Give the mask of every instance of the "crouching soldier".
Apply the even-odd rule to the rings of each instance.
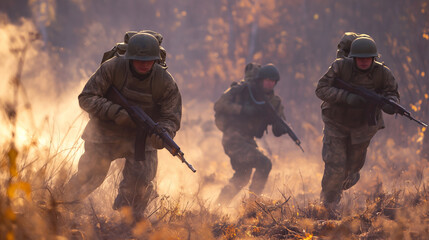
[[[107,174],[112,161],[119,158],[125,158],[125,165],[122,173],[123,178],[119,186],[118,194],[113,205],[114,210],[127,206],[131,207],[135,220],[141,219],[154,189],[153,180],[156,174],[158,162],[157,149],[162,149],[165,145],[159,136],[153,134],[146,138],[147,132],[138,128],[123,107],[110,101],[106,95],[111,86],[116,87],[123,96],[131,103],[139,107],[165,130],[173,138],[180,126],[182,106],[180,92],[173,78],[165,68],[156,62],[160,59],[160,48],[158,40],[152,35],[147,33],[139,33],[132,36],[129,40],[127,50],[124,56],[116,56],[105,62],[98,69],[90,78],[78,98],[81,108],[89,113],[90,119],[82,135],[85,151],[78,162],[78,170],[64,187],[64,201],[69,202],[82,200],[102,184]]]

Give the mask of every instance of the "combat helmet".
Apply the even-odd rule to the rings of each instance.
[[[358,37],[352,42],[349,57],[353,58],[356,57],[361,58],[374,57],[378,57],[377,47],[376,46],[375,42],[372,38],[366,37]]]
[[[280,80],[280,75],[278,70],[273,64],[269,63],[269,64],[262,66],[259,70],[257,77],[258,80],[266,79],[267,78],[277,82]]]
[[[145,61],[157,60],[161,60],[160,54],[160,50],[159,43],[156,37],[148,33],[138,33],[133,35],[129,38],[128,43],[127,50],[125,54],[125,59]]]

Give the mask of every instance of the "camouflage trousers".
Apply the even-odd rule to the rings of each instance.
[[[81,157],[78,164],[78,170],[64,187],[64,201],[69,202],[78,201],[82,200],[102,184],[109,170],[112,161],[119,158],[124,158],[126,159],[124,168],[122,172],[123,178],[119,186],[118,194],[113,206],[115,210],[125,206],[131,207],[135,218],[139,219],[143,217],[143,213],[147,206],[150,197],[154,190],[153,181],[156,175],[158,160],[156,151],[145,151],[146,161],[134,161],[134,141],[119,143],[99,143],[85,142],[85,152]]]
[[[232,167],[235,172],[231,179],[229,180],[229,184],[222,189],[217,201],[220,203],[229,203],[233,198],[242,188],[248,184],[254,167],[255,170],[249,190],[254,193],[259,194],[263,191],[265,185],[272,167],[272,164],[269,158],[264,155],[258,148],[256,143],[253,137],[244,136],[237,132],[224,132],[222,142],[225,153],[229,156]]]
[[[322,184],[321,201],[327,206],[337,205],[341,198],[342,192],[350,188],[357,183],[360,177],[359,172],[364,165],[367,151],[370,141],[366,141],[358,144],[351,144],[350,138],[336,137],[325,135],[323,141],[322,157],[325,163],[324,176],[323,174]]]

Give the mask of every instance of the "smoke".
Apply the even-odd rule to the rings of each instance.
[[[206,3],[195,1],[188,3],[181,1],[173,8],[165,8],[170,3],[151,1],[126,3],[113,3],[104,9],[95,1],[32,1],[33,19],[22,19],[17,23],[11,23],[5,18],[0,17],[0,74],[0,98],[3,109],[17,97],[19,103],[17,107],[16,141],[21,148],[35,139],[39,147],[67,153],[68,149],[75,149],[67,161],[74,164],[73,171],[83,150],[80,135],[88,119],[87,114],[79,108],[77,97],[91,74],[97,69],[103,53],[122,40],[124,32],[130,30],[152,29],[163,33],[169,70],[176,79],[183,96],[183,111],[182,126],[175,139],[185,154],[186,159],[198,170],[194,174],[183,164],[164,150],[159,151],[159,167],[156,179],[158,194],[176,197],[183,196],[192,203],[196,195],[210,202],[215,200],[221,189],[232,175],[233,171],[221,144],[221,133],[214,125],[213,101],[234,81],[239,80],[244,68],[248,38],[253,36],[257,54],[253,59],[268,62],[278,61],[283,79],[275,89],[286,105],[286,117],[303,143],[304,153],[286,136],[275,138],[271,133],[257,142],[273,162],[273,168],[263,195],[275,198],[288,194],[300,205],[318,199],[323,171],[323,162],[321,158],[322,138],[322,126],[319,107],[320,102],[314,95],[314,89],[317,79],[328,66],[325,46],[333,46],[329,51],[335,56],[335,40],[350,26],[339,20],[342,27],[332,32],[332,37],[323,36],[323,26],[331,23],[333,5],[320,12],[320,16],[327,18],[322,24],[318,17],[311,20],[292,17],[291,12],[312,11],[311,7],[295,2],[291,4],[292,10],[270,7],[261,12],[261,21],[269,22],[270,28],[259,27],[257,37],[250,34],[252,27],[257,23],[241,20],[239,13],[245,14],[252,4],[237,5],[229,22],[224,19],[227,15],[221,1]],[[392,138],[388,129],[379,132],[369,148],[367,163],[362,171],[360,183],[346,193],[350,195],[370,196],[376,182],[383,182],[386,189],[411,188],[427,181],[429,176],[427,164],[417,157],[418,144],[407,145],[403,142],[413,142],[414,132],[409,139]],[[107,179],[93,195],[110,203],[115,196],[123,159],[113,163]],[[22,72],[20,76],[21,85],[17,95],[13,94],[11,81],[19,71],[19,56],[16,51],[22,49],[27,46]],[[13,127],[7,115],[3,114],[1,119],[0,138],[3,142],[10,139]],[[394,126],[411,124],[388,116],[386,122],[389,129],[405,131]],[[250,194],[246,188],[234,200],[233,207],[238,205],[242,196]],[[30,33],[41,33],[41,39],[29,41]],[[306,29],[297,28],[304,22],[311,28],[304,34],[300,33]],[[235,53],[228,53],[231,39],[235,42]],[[192,10],[192,4],[201,4],[200,12]],[[283,15],[287,16],[287,23],[276,22]],[[228,38],[229,29],[236,29],[235,36]],[[275,19],[268,21],[271,12],[277,10]],[[103,9],[100,14],[90,9]],[[225,56],[235,56],[235,62]],[[111,206],[103,206],[107,213]]]
[[[56,53],[51,53],[44,48],[45,44],[41,39],[38,33],[38,29],[31,20],[22,18],[18,24],[13,24],[5,20],[0,22],[0,55],[4,61],[0,67],[0,73],[2,77],[0,95],[1,106],[4,111],[1,120],[0,136],[2,145],[7,145],[14,135],[16,146],[26,152],[29,147],[34,150],[26,160],[31,161],[38,158],[41,151],[51,151],[45,160],[49,160],[49,155],[58,153],[58,157],[66,155],[71,151],[78,151],[81,143],[77,142],[84,125],[85,117],[78,105],[76,98],[83,83],[75,85],[62,94],[58,94],[57,83],[59,77],[54,74],[58,65]],[[39,166],[46,164],[38,161]]]

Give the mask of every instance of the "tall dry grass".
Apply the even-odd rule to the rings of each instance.
[[[116,161],[102,186],[81,203],[65,204],[57,200],[61,198],[61,188],[76,170],[74,164],[82,152],[82,142],[78,136],[87,120],[74,111],[68,127],[48,116],[41,118],[34,107],[35,100],[29,98],[26,85],[21,79],[25,59],[38,35],[24,34],[18,44],[10,49],[16,61],[11,65],[16,71],[5,81],[13,94],[1,99],[2,132],[0,168],[0,239],[270,239],[425,239],[429,234],[429,212],[428,167],[427,160],[418,158],[419,145],[415,144],[418,135],[405,140],[406,144],[387,138],[380,132],[371,145],[367,163],[362,171],[362,178],[356,186],[344,194],[341,207],[342,219],[337,221],[326,220],[327,214],[318,202],[323,165],[320,159],[321,131],[310,124],[302,123],[305,134],[303,143],[306,153],[302,154],[287,137],[277,139],[269,135],[258,142],[273,161],[274,167],[263,196],[255,196],[244,189],[230,206],[218,206],[213,203],[220,189],[228,180],[232,173],[227,157],[223,154],[220,142],[220,133],[214,126],[213,120],[212,103],[195,100],[185,103],[183,126],[176,139],[181,143],[188,159],[198,170],[198,175],[193,175],[183,166],[164,152],[160,153],[160,168],[157,180],[159,196],[152,201],[146,213],[147,219],[137,223],[132,222],[130,208],[115,212],[110,208],[118,185],[123,160]],[[291,112],[299,108],[292,103]],[[26,75],[33,80],[40,80],[32,75]],[[401,120],[387,119],[387,123]]]

